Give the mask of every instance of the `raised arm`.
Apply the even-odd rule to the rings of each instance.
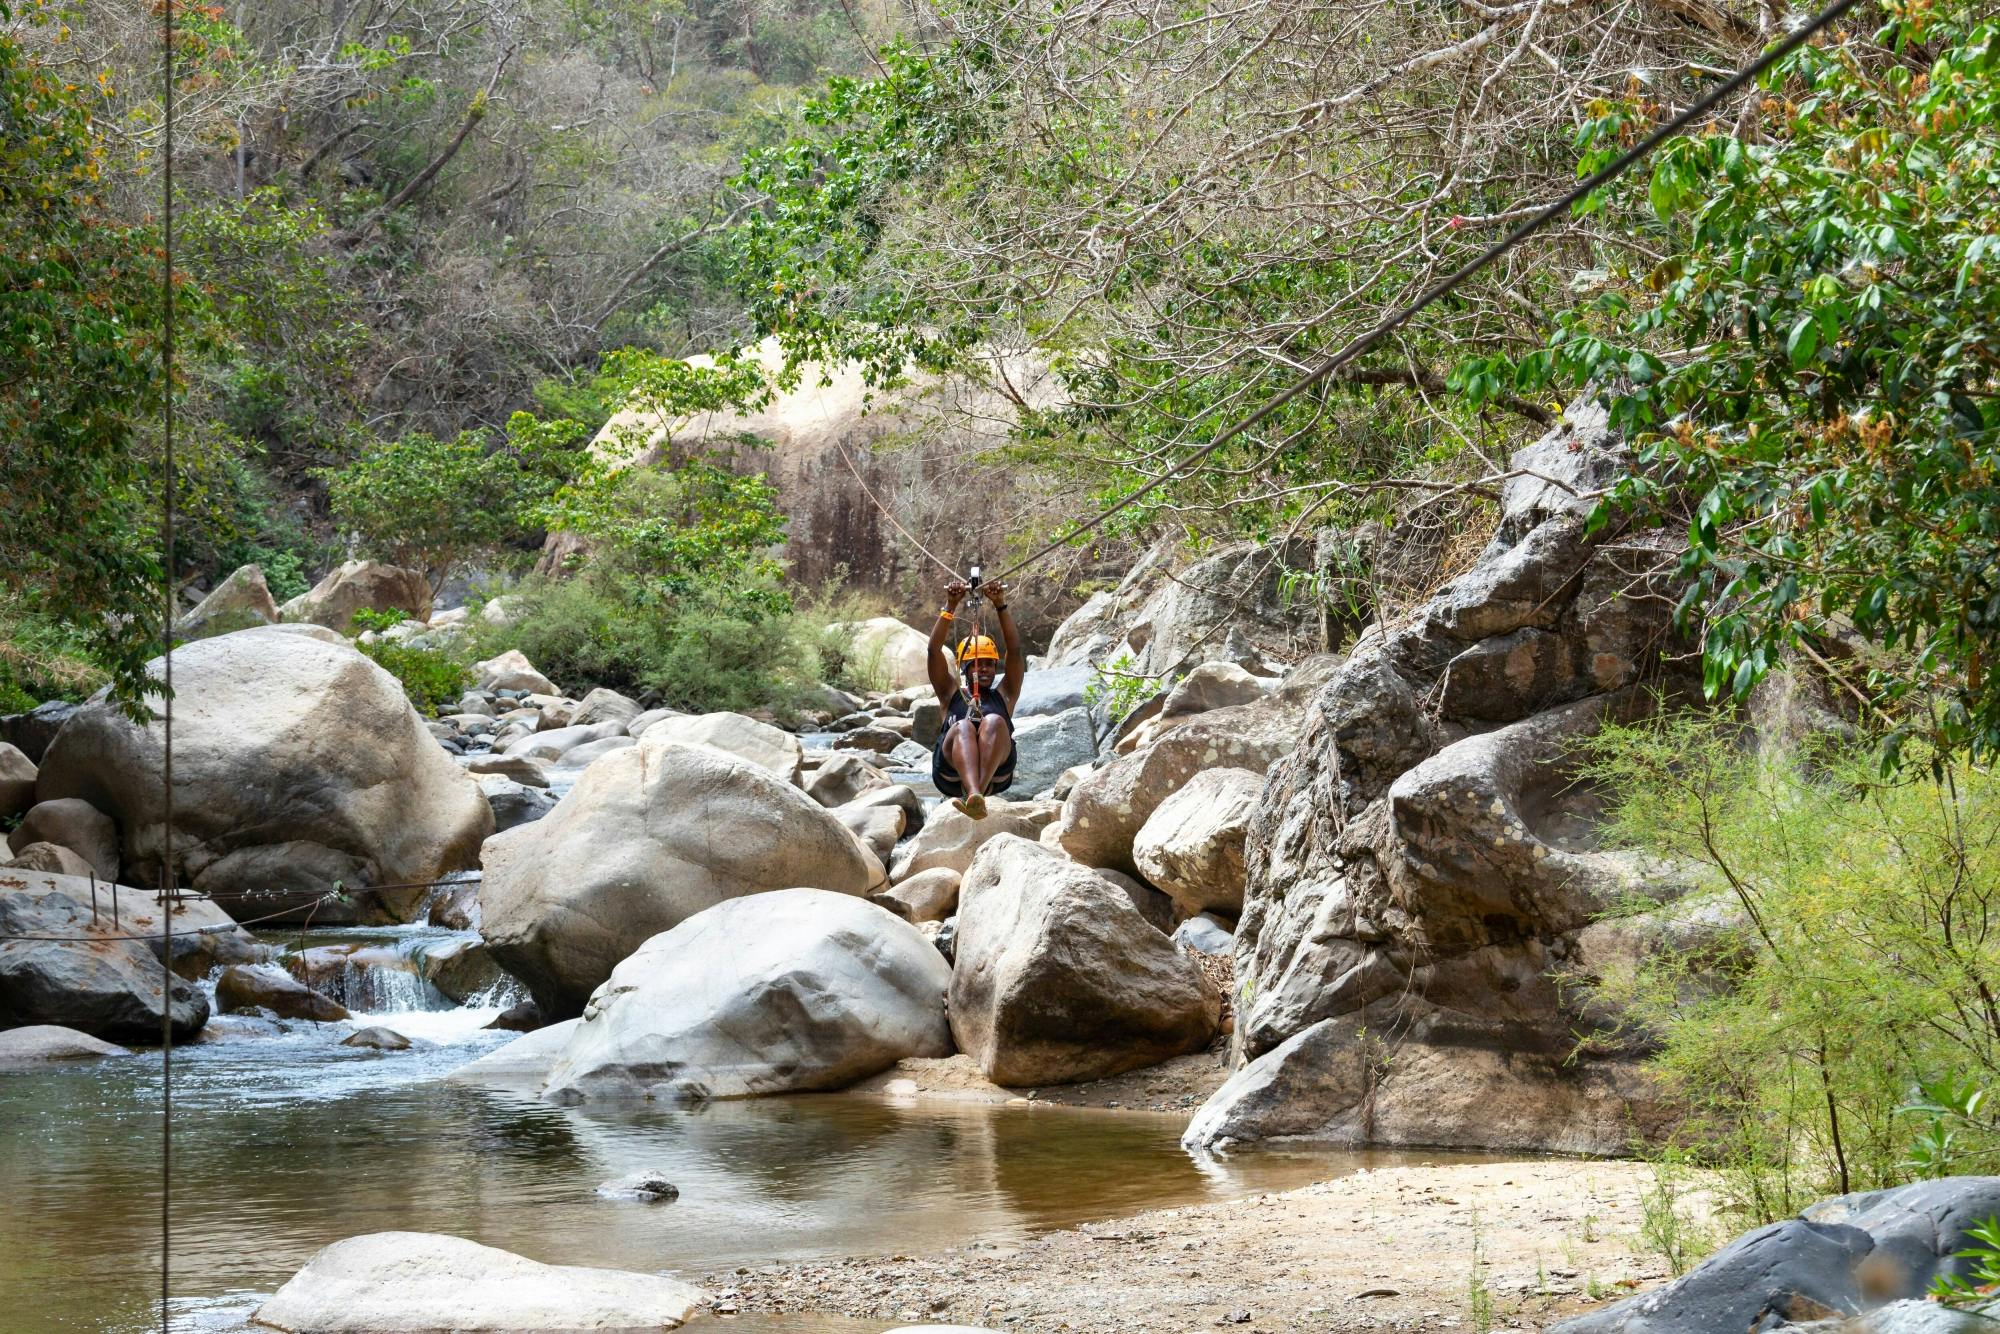
[[[954,580],[945,590],[946,605],[940,612],[930,633],[927,654],[927,669],[933,689],[941,705],[948,705],[957,689],[957,681],[944,651],[944,646],[954,630],[956,610],[968,591],[967,585]]]
[[[995,608],[1005,654],[1004,669],[999,689],[1011,712],[1019,697],[1026,671],[1026,656],[1008,606],[1005,587],[998,583],[983,585],[982,590]]]

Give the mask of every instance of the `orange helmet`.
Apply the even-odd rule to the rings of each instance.
[[[982,635],[968,637],[960,641],[957,647],[956,655],[961,667],[972,661],[981,660],[1001,661],[1001,656],[993,640],[989,637]]]

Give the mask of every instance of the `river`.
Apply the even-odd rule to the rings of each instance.
[[[456,1006],[409,979],[374,977],[359,991],[384,1009],[355,1016],[430,1044],[393,1054],[339,1046],[350,1027],[218,1018],[205,1042],[176,1051],[173,1066],[173,1327],[186,1330],[243,1330],[254,1307],[327,1242],[392,1228],[452,1233],[549,1261],[685,1274],[822,1256],[937,1248],[977,1239],[1007,1239],[1129,1212],[1300,1184],[1389,1159],[1387,1155],[1258,1153],[1221,1162],[1190,1159],[1176,1144],[1183,1116],[819,1095],[718,1103],[697,1109],[553,1107],[517,1091],[451,1083],[442,1076],[517,1035],[483,1029],[498,1004]],[[128,1332],[158,1328],[161,1071],[152,1054],[0,1075],[0,1329]],[[288,942],[307,947],[362,939],[405,957],[456,937],[429,927],[307,933]],[[670,1205],[600,1198],[600,1183],[640,1169],[664,1173],[682,1192]],[[774,1317],[739,1324],[744,1334],[796,1334],[881,1327]]]

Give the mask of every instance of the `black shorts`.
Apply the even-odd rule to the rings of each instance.
[[[958,798],[967,795],[962,778],[944,750],[944,740],[956,719],[947,719],[933,746],[932,783],[942,795],[949,798]],[[1012,785],[1018,751],[1010,744],[1008,755],[994,775],[987,795],[994,795],[1005,791]],[[1007,724],[1010,743],[1013,736],[1012,722],[1003,714],[999,714]]]

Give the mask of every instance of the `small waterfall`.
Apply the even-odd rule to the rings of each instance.
[[[354,1012],[374,1014],[455,1009],[458,1005],[420,973],[416,942],[397,941],[389,945],[357,944],[319,946],[285,956],[284,964],[294,977]]]

